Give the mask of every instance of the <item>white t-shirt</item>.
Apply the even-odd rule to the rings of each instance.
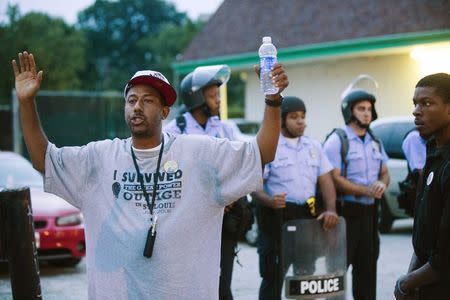
[[[52,144],[47,147],[45,174],[45,190],[61,197],[82,210],[85,222],[89,299],[218,299],[218,292],[221,230],[224,206],[246,194],[262,188],[262,168],[259,148],[255,140],[246,143],[208,137],[165,134],[164,150],[161,162],[160,176],[154,212],[158,215],[157,235],[152,258],[142,256],[150,220],[150,215],[138,181],[131,154],[131,139],[117,139],[94,142],[82,147],[68,147],[58,148]],[[150,157],[136,152],[138,164],[151,199],[153,180],[158,154],[158,150]]]

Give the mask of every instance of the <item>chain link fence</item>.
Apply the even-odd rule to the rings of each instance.
[[[123,94],[116,92],[55,91],[40,91],[36,98],[37,108],[44,131],[50,141],[58,146],[79,146],[84,145],[94,140],[108,139],[117,137],[122,138],[129,136],[129,132],[124,119],[124,103]],[[19,104],[14,90],[12,93],[12,129],[13,151],[28,157],[20,126]]]

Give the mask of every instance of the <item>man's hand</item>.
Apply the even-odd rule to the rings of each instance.
[[[386,185],[381,181],[377,181],[375,182],[369,186],[369,190],[370,196],[375,198],[377,199],[381,199],[386,189]]]
[[[272,204],[272,208],[274,209],[278,209],[285,208],[286,206],[286,193],[281,193],[279,194],[274,194]]]
[[[323,229],[327,231],[332,229],[337,225],[338,221],[338,217],[336,213],[331,211],[326,211],[322,213],[317,217],[317,220],[323,220]]]
[[[277,100],[280,98],[280,94],[289,84],[288,76],[286,74],[284,69],[282,65],[278,63],[276,63],[273,67],[271,72],[272,82],[274,86],[278,88],[278,93],[276,94],[270,95],[266,95],[266,98],[270,100]],[[260,68],[258,65],[254,65],[255,73],[256,73],[259,79],[260,72]]]
[[[409,293],[409,290],[407,294],[408,295],[406,295],[400,291],[401,288],[403,292],[406,292],[403,282],[406,278],[406,276],[404,275],[399,278],[395,285],[394,291],[394,295],[396,300],[411,300],[415,299],[415,297],[414,293]]]
[[[32,54],[28,54],[25,50],[23,53],[18,53],[19,59],[20,70],[15,60],[12,61],[12,66],[15,76],[15,83],[16,93],[18,98],[20,102],[33,101],[40,87],[43,75],[43,71],[36,72],[36,66],[34,58]]]
[[[224,212],[227,213],[232,210],[233,207],[235,202],[234,202],[230,204],[226,206],[225,205]]]

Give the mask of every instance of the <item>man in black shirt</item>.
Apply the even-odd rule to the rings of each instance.
[[[427,143],[427,156],[422,179],[419,186],[416,202],[416,213],[413,232],[413,243],[414,251],[407,274],[398,278],[394,292],[396,299],[414,299],[414,295],[421,299],[450,299],[450,75],[445,73],[439,73],[424,77],[417,83],[413,100],[415,107],[413,114],[415,118],[415,124],[421,135],[431,136]]]

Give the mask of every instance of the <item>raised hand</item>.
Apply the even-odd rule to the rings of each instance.
[[[16,93],[19,100],[21,102],[33,101],[40,87],[43,75],[43,71],[36,72],[36,66],[33,54],[32,54],[25,51],[18,54],[19,58],[19,62],[20,70],[15,60],[12,61],[12,67],[14,72],[15,78],[15,83]]]
[[[283,67],[280,63],[276,63],[273,67],[271,72],[272,80],[273,84],[279,89],[278,93],[273,95],[267,95],[267,98],[275,97],[276,99],[280,97],[278,96],[289,84],[288,76],[287,76]],[[260,77],[260,66],[258,65],[254,65],[254,70],[258,77],[259,79]]]
[[[288,76],[287,75],[282,65],[278,63],[276,63],[273,67],[271,72],[272,80],[273,84],[278,88],[278,93],[276,94],[280,94],[289,84]]]

